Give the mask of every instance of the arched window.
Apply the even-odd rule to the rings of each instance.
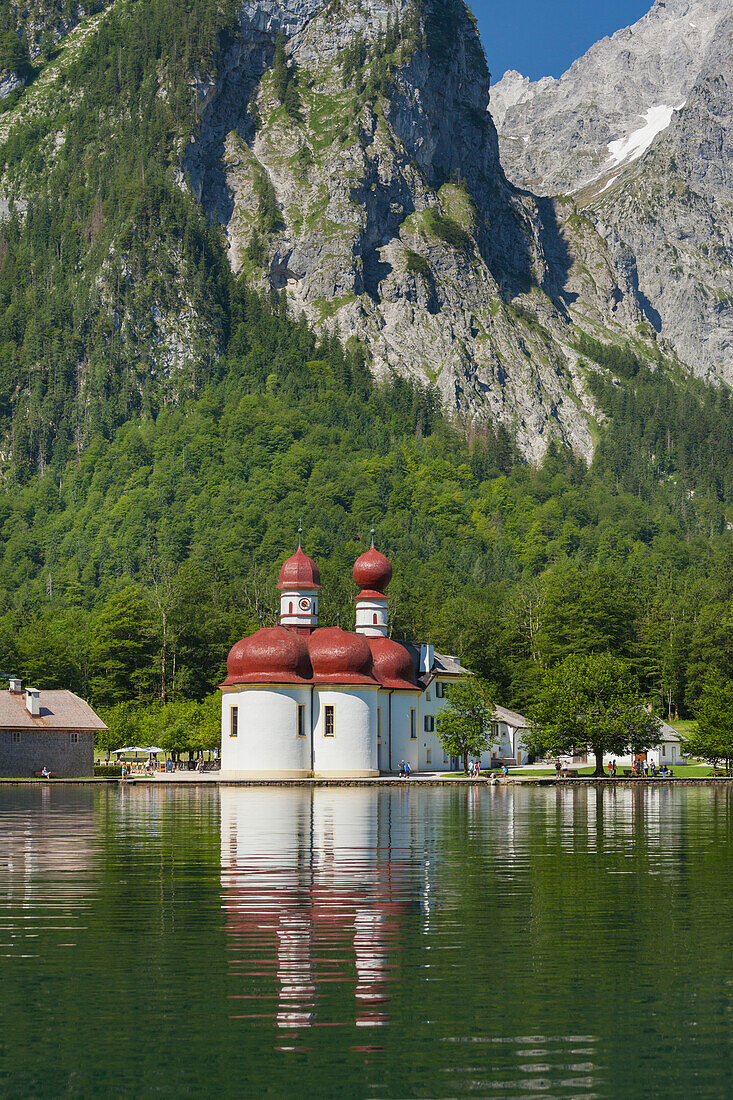
[[[373,618],[373,624],[376,625],[378,620],[377,618],[377,614],[375,613],[374,613]]]
[[[289,614],[292,615],[293,613],[293,603],[294,602],[290,601],[289,606]]]

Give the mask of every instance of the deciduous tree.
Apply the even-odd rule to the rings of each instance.
[[[705,760],[715,767],[721,760],[725,761],[726,771],[730,771],[733,763],[733,681],[716,670],[711,670],[705,679],[699,705],[696,712],[697,724],[697,731],[689,736],[685,751],[691,755]]]
[[[585,752],[595,754],[595,775],[603,775],[603,755],[609,753],[623,755],[630,751],[637,752],[645,750],[659,741],[659,722],[639,692],[637,681],[625,663],[609,654],[595,654],[585,657],[570,656],[545,674],[536,701],[530,713],[532,728],[524,740],[530,752],[540,756]]]
[[[479,756],[487,747],[490,741],[490,728],[492,705],[488,697],[487,689],[481,680],[472,676],[458,681],[450,687],[448,705],[437,718],[436,723],[438,737],[448,755],[463,759],[464,771],[468,770],[468,755]]]

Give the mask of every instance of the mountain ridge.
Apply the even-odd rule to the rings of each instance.
[[[733,382],[733,183],[728,152],[733,131],[733,21],[727,5],[717,0],[657,0],[646,17],[593,47],[558,80],[526,84],[511,73],[493,89],[492,97],[499,124],[502,158],[511,179],[544,192],[569,191],[609,245],[617,268],[633,270],[641,298],[648,303],[647,317],[690,372],[715,381]],[[613,93],[617,107],[612,111],[603,98]]]
[[[261,0],[247,5],[196,0],[179,26],[171,0],[117,0],[72,28],[26,88],[9,96],[0,123],[0,191],[17,212],[7,227],[5,306],[15,303],[0,337],[10,350],[0,392],[6,452],[42,469],[71,444],[83,448],[98,422],[111,428],[129,413],[177,402],[204,386],[225,365],[230,275],[281,299],[291,314],[361,350],[379,379],[400,373],[437,389],[448,412],[464,424],[498,421],[511,431],[528,461],[538,463],[553,439],[569,446],[590,463],[603,415],[587,383],[588,373],[607,369],[577,352],[580,336],[606,342],[654,364],[674,359],[671,348],[658,334],[632,258],[616,253],[572,202],[535,196],[508,183],[500,164],[498,137],[489,112],[489,76],[475,21],[460,0],[401,0],[364,6],[352,0]],[[46,310],[33,312],[33,270],[40,264],[54,288],[61,323]],[[15,270],[26,288],[20,299]]]

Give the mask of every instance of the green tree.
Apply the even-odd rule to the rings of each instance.
[[[686,751],[691,755],[705,760],[714,766],[724,759],[727,772],[730,772],[733,762],[733,681],[716,670],[711,670],[706,677],[696,714],[697,722],[697,731],[689,736]]]
[[[90,653],[90,688],[93,699],[97,702],[112,704],[151,694],[155,680],[154,658],[155,652],[153,624],[148,606],[139,588],[130,584],[102,604],[98,613]]]
[[[488,696],[487,689],[481,680],[472,676],[460,680],[450,687],[448,705],[437,718],[436,724],[438,738],[447,754],[463,759],[464,773],[468,770],[468,755],[479,755],[489,746],[491,716],[493,708]]]
[[[530,711],[532,729],[524,740],[530,752],[540,756],[584,752],[592,753],[596,759],[595,775],[603,775],[603,756],[607,753],[622,755],[630,751],[641,752],[659,741],[659,721],[651,712],[646,701],[639,693],[637,681],[625,663],[609,654],[595,654],[583,657],[571,656],[544,674],[536,702]]]
[[[285,39],[283,33],[279,32],[277,37],[273,59],[272,71],[273,89],[280,103],[284,103],[286,93],[289,81],[289,72],[285,44]]]
[[[31,74],[31,67],[28,46],[26,40],[18,37],[15,33],[9,31],[0,41],[0,70],[10,71],[15,73],[20,77],[24,79]]]

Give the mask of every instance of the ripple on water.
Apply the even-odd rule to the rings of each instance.
[[[101,1093],[235,1095],[310,1096],[718,1096],[727,1092],[725,1061],[733,993],[727,959],[733,919],[728,901],[733,815],[727,789],[423,789],[298,789],[0,788],[0,951],[3,991],[0,1007],[0,1087],[7,1096],[97,1095]]]

